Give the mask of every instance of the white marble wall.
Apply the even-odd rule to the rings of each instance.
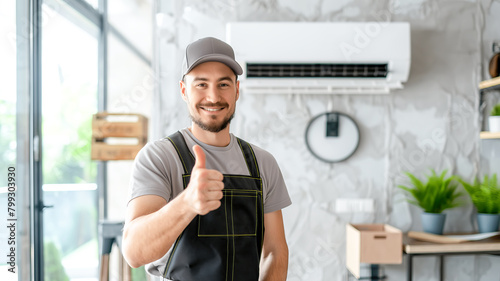
[[[158,1],[157,55],[162,89],[155,98],[154,139],[164,136],[190,124],[186,109],[178,90],[182,51],[189,42],[205,36],[225,37],[225,23],[232,21],[376,21],[387,18],[393,21],[407,21],[411,23],[412,59],[410,78],[404,89],[389,95],[363,96],[329,95],[240,95],[236,117],[231,125],[233,133],[270,151],[279,162],[294,204],[284,211],[287,238],[290,247],[289,280],[345,280],[345,223],[388,223],[404,231],[421,230],[419,209],[405,202],[402,193],[394,186],[407,182],[401,172],[408,171],[418,174],[427,173],[429,168],[444,169],[468,178],[487,169],[496,167],[481,167],[481,144],[477,136],[481,128],[477,85],[480,80],[489,78],[485,69],[490,56],[492,40],[500,41],[500,1],[394,0],[390,1],[334,0],[186,0],[182,1]],[[314,158],[308,151],[304,142],[304,134],[308,121],[314,116],[328,110],[335,110],[348,114],[356,120],[361,129],[361,143],[356,154],[345,162],[329,165]],[[486,257],[461,256],[447,258],[445,268],[446,280],[499,280],[498,257]],[[336,198],[374,198],[376,212],[368,214],[340,214],[335,212]],[[468,205],[449,212],[445,228],[447,232],[474,230],[473,208]],[[437,280],[438,264],[434,258],[417,258],[414,263],[417,280]],[[390,280],[404,280],[404,265],[384,266]]]

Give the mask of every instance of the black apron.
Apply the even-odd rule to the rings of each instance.
[[[225,174],[223,180],[224,184],[223,197],[219,208],[204,215],[197,215],[176,240],[166,266],[164,277],[177,281],[197,281],[201,280],[220,281],[257,281],[259,277],[259,267],[264,233],[263,216],[262,183],[256,158],[250,145],[237,137],[238,143],[244,156],[250,175],[237,175]],[[191,172],[195,163],[195,158],[189,150],[181,133],[178,132],[168,137],[176,149],[184,168],[183,183],[185,189],[189,184]]]

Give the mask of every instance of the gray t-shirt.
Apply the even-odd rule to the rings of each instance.
[[[162,197],[168,202],[174,198],[183,191],[182,175],[184,171],[177,152],[169,140],[162,139],[147,144],[136,156],[130,182],[130,200],[145,195],[157,195]],[[270,153],[254,145],[250,144],[255,153],[261,174],[263,189],[264,214],[283,209],[291,204],[283,177],[275,159]],[[196,143],[202,147],[206,155],[206,169],[214,169],[224,174],[250,175],[244,158],[235,136],[231,134],[230,144],[225,147],[210,146],[200,141],[187,129],[180,130],[189,148],[194,155],[192,148]],[[162,275],[170,252],[170,249],[163,258],[148,265],[147,268],[148,272],[154,275]]]

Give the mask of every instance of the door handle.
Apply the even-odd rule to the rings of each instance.
[[[52,208],[55,206],[53,205],[47,205],[43,204],[43,202],[42,202],[38,204],[37,203],[36,209],[40,212],[47,208]]]

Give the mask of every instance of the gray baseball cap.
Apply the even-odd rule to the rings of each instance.
[[[182,66],[182,74],[183,76],[190,72],[193,68],[202,63],[212,61],[220,62],[225,64],[234,71],[237,75],[241,75],[243,71],[240,65],[235,60],[234,51],[230,45],[216,38],[210,37],[206,37],[193,42],[187,46],[184,59]]]

